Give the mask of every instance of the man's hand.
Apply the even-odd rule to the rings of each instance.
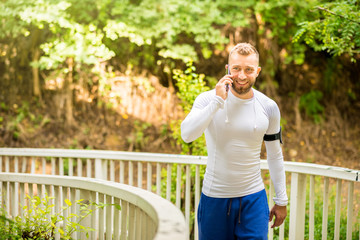
[[[233,81],[231,78],[233,76],[229,75],[225,75],[222,79],[220,79],[218,83],[217,83],[215,88],[216,90],[216,95],[219,96],[225,100],[226,100],[227,96],[228,96],[228,92],[226,90],[226,86],[228,83],[229,87],[230,87]]]
[[[271,210],[269,218],[269,222],[271,222],[272,221],[274,216],[275,216],[275,220],[272,226],[270,227],[272,228],[280,226],[284,221],[287,215],[287,210],[286,206],[284,206],[274,205],[272,209]]]

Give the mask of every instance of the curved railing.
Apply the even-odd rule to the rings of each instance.
[[[197,239],[197,231],[196,214],[200,196],[202,176],[208,157],[198,156],[189,156],[169,154],[135,153],[131,152],[86,150],[44,149],[24,149],[0,148],[0,171],[7,172],[37,173],[54,175],[83,176],[91,178],[101,179],[133,185],[153,192],[173,202],[184,214],[191,238]],[[305,163],[285,162],[285,168],[288,185],[288,194],[290,202],[288,221],[277,230],[269,229],[269,239],[273,239],[274,235],[278,235],[280,239],[315,239],[315,232],[321,232],[321,239],[327,239],[329,228],[333,229],[333,239],[339,239],[342,229],[346,229],[346,239],[351,239],[359,233],[360,219],[360,208],[356,199],[360,197],[359,171],[344,168]],[[274,191],[269,177],[267,164],[266,160],[261,160],[262,174],[266,185],[271,207],[273,202]]]
[[[33,174],[5,173],[0,173],[0,191],[2,199],[1,206],[6,209],[9,217],[22,216],[24,211],[22,206],[29,205],[26,201],[26,194],[32,196],[35,194],[41,197],[47,196],[54,197],[54,205],[57,212],[62,212],[65,221],[70,214],[77,214],[80,208],[74,204],[78,199],[83,199],[89,202],[101,203],[105,207],[96,209],[91,205],[88,206],[94,210],[92,214],[86,217],[82,223],[96,231],[89,231],[90,239],[161,239],[165,240],[172,239],[176,239],[183,240],[188,239],[185,222],[183,215],[173,204],[157,195],[142,189],[118,183],[95,179],[77,177],[57,176],[49,176]],[[68,201],[74,202],[68,212],[58,211],[66,206],[65,199],[72,199]],[[73,239],[86,239],[82,232],[74,233]],[[56,239],[60,239],[60,235],[56,234]],[[63,222],[63,227],[67,224]]]

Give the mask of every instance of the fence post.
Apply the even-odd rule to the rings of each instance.
[[[90,191],[86,190],[80,190],[80,199],[82,199],[84,200],[80,203],[84,204],[84,207],[89,208],[91,208],[91,204],[90,200],[91,196],[90,195]],[[81,222],[81,225],[87,228],[90,228],[91,226],[91,213],[90,215],[85,217]],[[86,233],[79,231],[78,232],[78,239],[86,239]],[[83,207],[79,205],[78,207],[77,205],[78,211],[78,215],[84,215],[85,213],[86,212],[81,213],[81,208]],[[74,202],[73,204],[75,204]],[[79,228],[78,230],[80,230]]]
[[[102,159],[97,158],[96,160],[95,158],[95,178],[98,179],[107,180],[107,161]]]
[[[290,218],[289,235],[289,239],[300,240],[304,239],[305,223],[305,217],[306,195],[306,174],[292,173],[291,176],[291,185],[290,208]]]

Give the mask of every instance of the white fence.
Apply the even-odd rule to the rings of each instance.
[[[55,176],[51,176],[32,174],[6,173],[0,173],[0,194],[1,198],[0,205],[8,214],[8,218],[25,215],[22,206],[29,206],[29,202],[25,200],[26,194],[32,196],[36,195],[42,198],[46,196],[50,197],[54,197],[53,202],[56,212],[60,212],[66,221],[71,214],[79,215],[80,207],[75,204],[77,200],[83,199],[88,203],[92,202],[103,204],[104,208],[100,208],[96,209],[94,205],[88,205],[93,212],[82,221],[83,226],[90,227],[96,231],[89,231],[90,239],[159,239],[163,240],[174,239],[183,240],[187,239],[185,219],[180,211],[168,201],[148,191],[141,189],[118,183],[101,180],[75,177]],[[84,233],[75,231],[72,235],[73,239],[85,239]],[[69,199],[72,203],[71,207],[65,211],[61,211],[62,207],[67,207],[65,199]],[[62,223],[63,226],[56,226],[65,230],[66,222]],[[55,239],[60,239],[60,234],[56,233]]]
[[[153,192],[173,202],[184,214],[191,238],[197,239],[196,213],[200,196],[202,176],[200,172],[204,170],[208,157],[167,154],[135,153],[131,152],[83,150],[47,149],[22,149],[0,148],[0,172],[35,173],[55,175],[82,176],[133,185]],[[285,162],[290,202],[290,213],[287,221],[278,230],[269,229],[269,239],[273,239],[275,235],[280,239],[318,239],[319,226],[321,226],[321,239],[328,239],[328,230],[333,229],[331,238],[340,239],[340,232],[346,230],[345,236],[341,236],[344,239],[352,239],[359,234],[360,217],[359,210],[359,198],[360,194],[359,171],[350,169],[305,163]],[[265,183],[269,182],[267,161],[261,160],[261,168]],[[273,203],[272,199],[274,195],[272,184],[267,184],[270,208]],[[321,224],[317,216],[321,215]],[[318,195],[322,196],[319,201]]]

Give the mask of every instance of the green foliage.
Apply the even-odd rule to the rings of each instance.
[[[318,0],[297,1],[289,0],[270,0],[268,1],[256,1],[254,8],[259,22],[258,35],[264,35],[265,38],[271,41],[270,44],[274,46],[269,46],[269,54],[273,56],[272,47],[276,46],[277,47],[282,50],[282,56],[286,65],[292,62],[296,64],[304,64],[306,48],[303,43],[292,43],[292,39],[298,28],[298,24],[309,18],[310,14],[309,10],[318,3]],[[275,63],[272,58],[268,58],[265,66],[267,71],[272,71],[276,68]]]
[[[113,205],[116,209],[121,210],[121,206],[114,204],[109,204],[89,202],[82,199],[78,200],[74,203],[67,199],[64,200],[65,206],[62,207],[61,212],[56,213],[54,210],[55,205],[54,204],[55,198],[46,196],[42,198],[37,196],[31,197],[27,195],[26,198],[30,206],[22,206],[23,210],[23,216],[16,216],[13,220],[6,217],[7,215],[4,209],[0,207],[0,233],[3,239],[55,239],[55,234],[60,233],[60,239],[72,239],[71,235],[75,232],[84,232],[87,237],[90,231],[94,231],[94,229],[81,225],[81,221],[92,213],[91,207],[99,208],[103,208],[106,206]],[[71,213],[66,219],[62,213],[66,211],[75,204],[79,210],[79,214]],[[56,225],[61,221],[65,221],[66,225],[62,227]]]
[[[301,96],[299,106],[300,109],[305,110],[306,115],[310,117],[314,120],[315,123],[320,123],[322,120],[322,115],[324,111],[324,107],[322,106],[320,102],[323,96],[322,92],[321,92],[317,90],[313,90]]]
[[[204,81],[205,75],[195,73],[196,69],[193,65],[192,61],[186,63],[187,69],[184,71],[177,69],[173,71],[176,84],[179,89],[177,95],[181,101],[181,106],[183,109],[185,114],[189,113],[196,98],[199,94],[210,89],[206,86],[206,82]],[[190,143],[185,143],[181,138],[181,120],[177,120],[172,122],[170,127],[173,132],[173,136],[177,143],[181,146],[183,154],[198,155],[207,155],[206,145],[204,135],[198,139]]]
[[[54,205],[54,198],[46,196],[42,199],[37,196],[32,197],[26,196],[30,207],[22,206],[23,210],[23,216],[16,216],[14,220],[8,219],[7,220],[5,211],[1,207],[0,232],[5,238],[14,239],[55,239],[55,233],[59,233],[62,239],[71,239],[71,235],[74,231],[78,231],[87,233],[94,230],[93,229],[80,225],[80,222],[86,217],[92,213],[92,210],[90,209],[88,204],[83,203],[83,199],[75,202],[79,206],[80,212],[79,214],[72,214],[66,218],[67,224],[63,229],[56,226],[58,222],[66,220],[61,213],[53,213]],[[65,199],[66,207],[63,207],[62,212],[66,210],[73,205],[70,200]]]
[[[326,51],[335,56],[339,56],[347,53],[355,63],[356,60],[354,56],[360,53],[360,5],[354,0],[339,0],[337,1],[324,3],[314,7],[311,12],[313,13],[312,17],[298,25],[301,26],[294,36],[293,42],[304,42],[317,51]]]
[[[144,146],[148,144],[149,140],[149,138],[150,137],[146,136],[145,132],[148,128],[152,126],[150,123],[144,122],[146,123],[141,123],[140,121],[136,120],[134,122],[134,127],[132,132],[130,136],[128,137],[127,138],[128,143],[132,146],[133,150],[138,151],[144,148]]]
[[[25,132],[25,130],[23,126],[25,122],[29,122],[37,128],[38,128],[45,125],[51,121],[48,117],[45,117],[40,114],[36,114],[31,111],[30,107],[30,103],[26,101],[23,101],[21,105],[14,104],[13,108],[11,108],[11,115],[13,116],[9,116],[7,121],[5,122],[4,120],[4,125],[6,129],[12,133],[14,139],[17,139],[22,136]],[[4,119],[0,116],[0,125],[1,125]],[[27,129],[26,131],[31,133],[34,129]],[[10,112],[8,108],[5,109],[10,113]]]

